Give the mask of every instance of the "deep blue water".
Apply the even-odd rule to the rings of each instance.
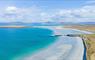
[[[11,58],[19,55],[29,51],[33,51],[30,53],[34,53],[33,52],[42,48],[46,46],[55,41],[57,37],[54,37],[50,36],[54,33],[52,31],[47,29],[41,28],[0,28],[0,60],[10,60]]]

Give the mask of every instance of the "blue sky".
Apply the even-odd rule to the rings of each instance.
[[[87,1],[85,0],[1,0],[0,2],[0,6],[9,6],[7,5],[11,6],[16,5],[14,6],[21,7],[30,7],[34,5],[38,6],[42,8],[50,9],[55,8],[74,8],[79,7],[83,5],[85,5],[83,4]]]
[[[95,15],[95,8],[94,10],[95,3],[94,5],[95,1],[94,0],[90,1],[92,0],[0,0],[0,22],[46,22],[50,21],[51,22],[95,22],[94,13]]]

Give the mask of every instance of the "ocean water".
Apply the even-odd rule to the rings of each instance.
[[[0,60],[10,60],[14,57],[22,55],[31,51],[32,54],[34,52],[41,49],[42,48],[47,46],[53,42],[57,39],[57,37],[53,37],[51,36],[53,33],[54,32],[48,29],[40,28],[0,28]]]
[[[37,27],[33,28],[0,28],[0,60],[12,60],[16,58],[16,57],[20,57],[24,55],[27,56],[29,52],[30,53],[33,54],[33,53],[41,51],[41,49],[42,49],[49,46],[55,42],[59,36],[54,36],[54,31],[50,29],[46,28],[40,28]],[[77,30],[67,29],[64,29],[62,30],[59,31],[63,34],[63,36],[66,34],[86,34],[87,32]],[[71,39],[71,37],[66,36],[62,39],[64,39],[65,44],[71,44],[71,45],[75,44],[76,40],[75,38],[73,39]],[[86,60],[86,55],[85,57],[86,51],[85,49],[84,52],[83,60]]]

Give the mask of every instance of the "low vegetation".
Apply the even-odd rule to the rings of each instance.
[[[84,35],[80,35],[83,39],[85,43],[87,52],[86,51],[87,55],[87,60],[95,60],[95,34],[88,34]]]

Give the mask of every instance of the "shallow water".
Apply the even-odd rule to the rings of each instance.
[[[30,52],[33,53],[33,52],[38,50],[46,46],[55,41],[56,37],[51,37],[51,34],[54,33],[50,30],[42,28],[0,28],[0,60],[9,60],[13,57],[23,54],[26,52],[32,51]]]
[[[37,28],[0,28],[0,60],[12,60],[15,56],[15,58],[20,56],[27,55],[29,53],[33,54],[33,53],[37,51],[37,52],[41,50],[40,49],[47,47],[51,44],[55,42],[55,41],[59,39],[56,39],[59,37],[55,36],[51,36],[54,34],[54,31],[46,28],[39,28],[35,27]],[[64,30],[59,30],[63,35],[68,34],[84,34],[83,32],[75,30],[67,29],[62,29]],[[65,40],[63,41],[65,44],[69,44],[74,45],[76,41],[77,40],[73,41],[74,39],[69,38],[71,37],[66,37],[66,35],[63,39]]]

